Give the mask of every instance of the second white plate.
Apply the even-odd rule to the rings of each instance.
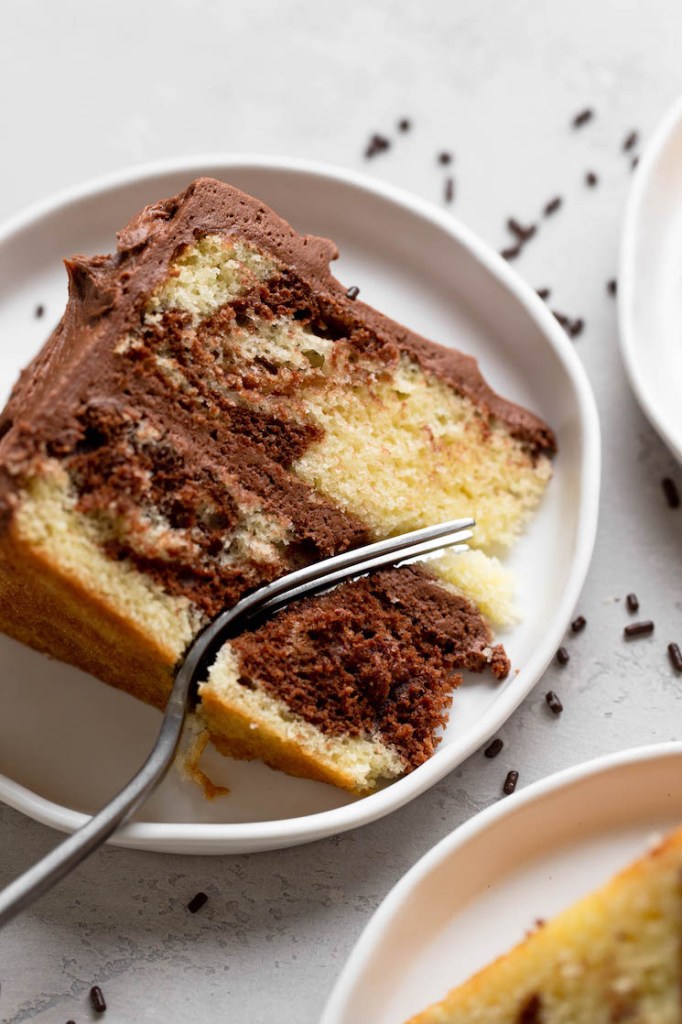
[[[354,1024],[366,1020],[377,1024],[400,1024],[439,999],[450,989],[520,942],[539,918],[548,918],[600,885],[646,849],[652,838],[682,822],[682,744],[677,743],[620,753],[559,773],[488,809],[441,841],[406,874],[383,902],[359,940],[330,997],[320,1024]]]
[[[643,410],[656,430],[681,462],[682,458],[682,412],[679,405],[682,388],[682,102],[680,98],[662,121],[638,166],[629,199],[623,229],[618,286],[620,337],[621,349],[631,386]]]
[[[173,771],[132,823],[114,837],[117,844],[171,852],[220,853],[271,849],[305,842],[361,825],[394,810],[427,789],[479,747],[506,720],[538,680],[561,641],[587,571],[595,534],[599,484],[599,429],[588,381],[567,337],[538,297],[499,257],[447,213],[394,188],[351,173],[283,159],[210,157],[164,163],[91,184],[35,208],[0,231],[0,401],[61,314],[65,300],[65,275],[60,262],[65,255],[111,251],[116,230],[145,204],[176,193],[202,173],[221,178],[263,199],[301,231],[333,237],[342,252],[335,271],[344,283],[360,285],[365,300],[423,334],[476,355],[491,386],[542,415],[556,430],[559,446],[555,475],[541,509],[510,560],[517,573],[522,623],[503,638],[515,670],[503,685],[476,679],[457,693],[451,720],[437,754],[419,769],[383,791],[361,800],[325,785],[291,778],[257,763],[239,763],[209,754],[209,770],[215,781],[229,785],[232,795],[209,802]],[[5,638],[0,638],[0,799],[50,825],[71,831],[112,795],[142,762],[158,728],[158,714],[127,696]],[[33,316],[37,303],[47,308],[44,319]]]

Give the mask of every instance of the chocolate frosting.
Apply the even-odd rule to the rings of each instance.
[[[491,416],[504,423],[512,435],[524,442],[533,454],[555,451],[555,441],[551,429],[533,414],[495,394],[484,381],[473,358],[430,342],[358,301],[347,299],[344,287],[329,272],[329,262],[339,254],[330,240],[300,235],[265,205],[223,182],[205,178],[197,180],[177,196],[147,207],[118,234],[118,250],[113,256],[75,257],[65,262],[69,278],[69,299],[64,317],[39,355],[22,374],[0,419],[0,518],[9,515],[22,475],[47,438],[60,438],[64,444],[83,435],[77,413],[94,400],[105,398],[125,413],[149,402],[142,380],[124,388],[113,351],[116,340],[138,324],[145,299],[167,275],[169,263],[178,252],[204,234],[238,235],[278,259],[309,290],[323,297],[327,314],[351,330],[362,330],[416,358],[425,370],[441,378]],[[172,432],[177,427],[186,439],[186,414],[167,406],[162,412]],[[209,426],[193,423],[193,442],[199,450],[210,447]]]

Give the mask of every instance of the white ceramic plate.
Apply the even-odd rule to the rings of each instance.
[[[674,743],[610,755],[550,777],[497,804],[463,825],[426,854],[389,893],[358,941],[327,1003],[320,1024],[356,1024],[362,1020],[377,1024],[402,1024],[413,1014],[442,998],[446,992],[522,940],[537,919],[550,917],[601,884],[646,849],[653,838],[682,822],[682,744]]]
[[[618,286],[618,300],[621,347],[631,386],[643,410],[656,430],[682,462],[682,208],[682,102],[681,98],[669,112],[657,130],[638,167],[629,198],[623,230]]]
[[[360,800],[326,785],[291,778],[257,763],[237,763],[209,754],[209,771],[215,781],[229,784],[232,795],[209,802],[173,771],[140,813],[114,840],[117,844],[167,851],[213,853],[254,851],[293,845],[355,827],[392,811],[425,790],[477,749],[508,717],[538,680],[561,640],[586,575],[596,528],[599,481],[599,427],[588,381],[568,339],[533,291],[496,255],[451,216],[406,193],[351,173],[283,159],[208,157],[155,165],[85,186],[31,210],[0,233],[0,387],[3,399],[19,370],[35,352],[60,314],[66,297],[63,255],[111,251],[115,231],[146,203],[175,193],[201,173],[222,178],[265,200],[300,230],[334,237],[342,254],[335,271],[344,283],[361,285],[363,298],[421,333],[476,355],[492,386],[544,416],[557,431],[560,452],[546,501],[511,560],[517,572],[523,623],[503,638],[517,672],[501,685],[479,680],[461,687],[444,741],[430,762],[381,792]],[[0,638],[0,799],[44,822],[66,831],[79,826],[141,763],[159,725],[157,712],[67,666],[53,662],[5,638]],[[47,308],[43,320],[33,316],[38,302]]]

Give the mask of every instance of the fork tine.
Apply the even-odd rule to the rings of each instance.
[[[465,542],[473,536],[473,530],[462,530],[409,545],[408,547],[385,551],[372,557],[365,556],[361,560],[294,587],[265,601],[252,614],[258,614],[272,611],[294,601],[325,588],[335,585],[345,580],[385,566],[395,565],[447,548],[453,549],[460,553],[470,550]]]
[[[409,532],[348,551],[294,571],[281,577],[244,598],[233,608],[219,616],[208,628],[213,633],[221,632],[223,627],[244,615],[254,613],[276,597],[320,579],[328,577],[332,573],[365,563],[369,559],[385,555],[391,556],[425,542],[435,541],[459,534],[461,540],[465,539],[463,534],[476,524],[470,516]],[[444,544],[436,544],[435,549]]]

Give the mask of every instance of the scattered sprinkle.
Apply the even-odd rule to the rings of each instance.
[[[515,770],[510,770],[507,774],[503,787],[503,792],[507,795],[512,794],[515,790],[518,781],[519,773]]]
[[[626,598],[626,602],[627,608],[629,612],[634,613],[639,610],[639,601],[637,595],[634,593],[629,593]]]
[[[438,161],[441,165],[446,166],[452,163],[453,157],[451,152],[443,151],[438,154]]]
[[[563,706],[558,696],[554,691],[551,690],[546,693],[546,701],[551,711],[556,715],[562,714]]]
[[[525,226],[521,224],[514,218],[510,217],[507,221],[507,227],[512,234],[521,242],[525,242],[534,236],[536,232],[536,226],[532,224]]]
[[[451,203],[454,199],[455,185],[454,179],[451,175],[445,179],[444,194],[444,198],[447,203]]]
[[[385,136],[375,133],[371,137],[365,151],[365,158],[369,159],[382,152],[390,148],[390,142]]]
[[[412,126],[411,121],[407,118],[402,118],[398,123],[398,130],[403,133],[408,132]]]
[[[350,300],[354,301],[358,296],[360,292],[360,288],[357,286],[352,286],[348,288],[346,293],[346,297]]]
[[[560,196],[556,196],[544,205],[543,212],[545,216],[550,216],[554,214],[561,207],[562,203],[562,199]]]
[[[624,634],[625,638],[630,638],[651,635],[654,630],[654,622],[650,620],[645,620],[628,625],[624,629]]]
[[[616,279],[612,279],[607,282],[607,291],[609,295],[614,296],[617,294],[617,283]]]
[[[500,753],[504,746],[503,740],[499,738],[495,738],[484,751],[484,757],[491,759],[496,757]]]
[[[107,1005],[100,987],[98,986],[93,986],[90,990],[90,998],[93,1009],[98,1013],[104,1013],[107,1008]]]
[[[537,290],[538,295],[544,302],[551,296],[551,289],[544,287]]]
[[[557,651],[556,655],[556,659],[560,664],[565,665],[570,661],[570,656],[566,648],[562,646]]]
[[[580,318],[572,319],[567,315],[555,310],[551,311],[558,322],[566,331],[570,337],[576,337],[581,334],[585,325],[584,319]]]
[[[571,629],[573,633],[579,633],[586,627],[587,621],[584,616],[580,615],[571,624]]]
[[[581,127],[593,119],[594,115],[594,111],[589,108],[585,108],[574,116],[572,121],[572,125],[575,129]]]
[[[673,642],[668,645],[667,649],[671,664],[677,673],[682,673],[682,652],[678,644]]]
[[[639,161],[639,156],[634,156],[632,159],[630,164],[631,170],[635,170],[638,165]]]
[[[517,243],[516,245],[505,248],[500,251],[500,254],[504,259],[509,261],[517,258],[520,254],[522,250],[522,243]]]
[[[38,304],[35,308],[34,316],[38,319],[43,317],[45,312],[45,308],[43,304]]]
[[[198,892],[190,901],[187,905],[187,909],[193,914],[202,908],[208,900],[207,894],[203,892]]]
[[[675,481],[671,478],[666,477],[662,479],[661,483],[666,499],[669,508],[675,509],[680,507],[680,495]]]
[[[639,135],[637,131],[633,130],[626,136],[622,144],[622,148],[624,152],[628,152],[635,147],[639,139]]]
[[[594,172],[588,171],[585,175],[585,184],[589,187],[595,187],[598,183],[598,176]]]

